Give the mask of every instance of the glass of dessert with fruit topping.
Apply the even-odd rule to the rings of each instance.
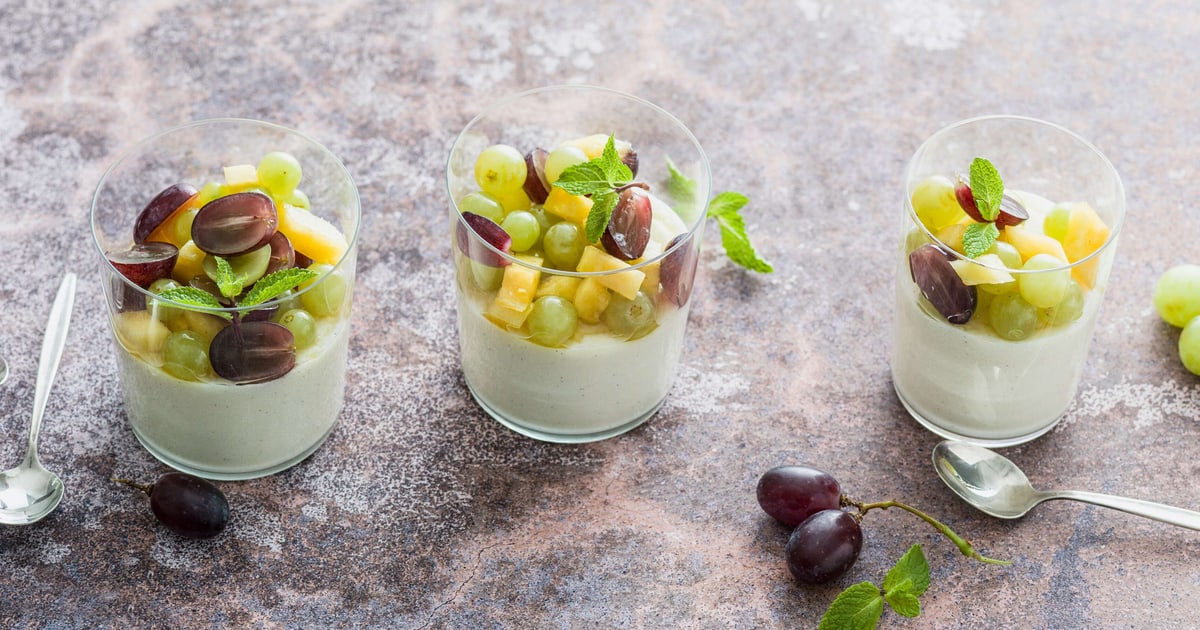
[[[195,122],[163,132],[137,144],[103,174],[92,201],[91,220],[114,337],[117,368],[128,419],[136,437],[156,458],[177,469],[211,479],[247,479],[279,472],[303,460],[322,444],[336,423],[343,401],[360,204],[356,187],[342,162],[314,140],[283,127],[251,120],[217,119]]]
[[[1049,431],[1066,412],[1077,391],[1108,279],[1125,210],[1124,186],[1110,161],[1089,143],[1061,127],[1028,117],[994,116],[961,121],[932,135],[916,152],[908,167],[896,277],[896,303],[892,373],[895,390],[912,417],[938,435],[999,447],[1027,442]]]
[[[661,108],[633,96],[590,86],[555,86],[521,93],[493,105],[468,124],[452,146],[447,167],[451,250],[455,271],[461,358],[466,383],[478,404],[499,422],[524,435],[551,442],[589,442],[621,434],[643,423],[661,407],[672,385],[683,343],[709,192],[709,167],[700,143],[682,123]]]

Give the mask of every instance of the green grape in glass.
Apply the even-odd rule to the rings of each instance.
[[[202,381],[210,372],[210,365],[207,349],[208,345],[200,335],[190,330],[185,330],[169,334],[164,344],[162,352],[163,360],[162,369],[176,378],[189,381]]]
[[[512,146],[497,144],[484,149],[476,159],[474,170],[476,180],[483,191],[501,198],[522,188],[527,174],[527,166],[523,155]]]
[[[549,152],[546,159],[545,168],[545,174],[548,182],[552,184],[560,178],[562,172],[571,166],[589,161],[585,152],[579,147],[572,145],[563,145]]]
[[[656,326],[654,302],[643,292],[639,291],[633,300],[628,299],[621,295],[614,293],[608,305],[602,314],[601,319],[614,334],[623,337],[635,338],[643,336]]]
[[[1038,309],[1021,297],[1019,291],[995,296],[989,308],[988,319],[992,328],[998,336],[1013,341],[1020,341],[1033,335],[1037,328],[1038,322]]]
[[[1076,281],[1071,280],[1063,299],[1053,307],[1039,310],[1039,317],[1049,326],[1061,326],[1076,321],[1082,316],[1085,302],[1085,295],[1081,286]]]
[[[574,334],[578,324],[577,311],[573,303],[558,296],[546,295],[534,301],[526,321],[531,341],[547,347],[562,347]]]
[[[493,196],[487,193],[481,192],[466,194],[459,202],[458,207],[460,212],[468,212],[488,218],[499,225],[504,219],[504,211],[499,201]]]
[[[566,221],[553,224],[546,232],[542,243],[547,262],[552,266],[559,269],[573,270],[577,267],[586,245],[586,236],[578,226],[571,222]]]
[[[278,322],[292,332],[296,349],[302,349],[312,346],[317,340],[317,327],[316,322],[312,315],[305,310],[292,308],[282,315]]]
[[[535,245],[541,235],[539,223],[534,215],[526,211],[515,211],[508,214],[500,225],[511,238],[511,250],[518,252],[525,252]]]
[[[1064,267],[1064,263],[1052,255],[1041,253],[1033,256],[1024,263],[1021,270],[1035,272],[1020,274],[1018,281],[1018,289],[1022,297],[1028,302],[1038,308],[1050,308],[1061,302],[1071,281],[1070,270]]]
[[[274,198],[285,199],[291,196],[302,178],[302,170],[299,162],[291,153],[281,152],[272,152],[265,155],[260,161],[256,169],[259,182]]]
[[[333,272],[333,266],[324,264],[314,264],[308,268],[319,273],[318,277],[311,281],[300,285],[304,292],[300,294],[299,298],[303,308],[313,315],[323,317],[334,315],[339,312],[345,300],[347,293],[347,287],[345,279],[340,275]]]

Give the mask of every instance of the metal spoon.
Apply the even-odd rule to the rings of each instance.
[[[1023,472],[1010,460],[988,449],[956,441],[943,441],[934,448],[932,457],[935,470],[949,488],[967,502],[985,513],[998,518],[1013,519],[1023,516],[1035,506],[1047,500],[1062,499],[1074,500],[1110,508],[1195,530],[1200,530],[1200,512],[1193,511],[1152,502],[1090,492],[1072,491],[1043,492],[1034,489]]]
[[[45,517],[57,507],[63,497],[64,487],[59,477],[42,466],[37,455],[37,439],[44,411],[64,347],[74,299],[76,280],[74,273],[67,273],[63,279],[52,307],[41,351],[27,451],[23,464],[0,473],[0,524],[21,525],[33,523]]]
[[[7,380],[9,373],[8,366],[4,359],[0,357],[0,384],[3,384]]]

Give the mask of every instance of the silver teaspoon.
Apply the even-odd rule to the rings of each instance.
[[[2,384],[7,380],[9,372],[7,364],[3,358],[0,358],[0,384]]]
[[[26,455],[22,465],[0,473],[0,524],[21,525],[33,523],[45,517],[57,507],[63,497],[64,487],[59,477],[42,466],[37,455],[37,439],[50,390],[54,380],[65,343],[75,294],[76,276],[69,272],[63,279],[52,307],[42,347],[36,384],[32,417]]]
[[[1034,489],[1021,469],[1008,459],[988,449],[956,441],[943,441],[934,448],[932,458],[937,473],[949,488],[968,503],[987,514],[998,518],[1013,519],[1023,516],[1037,505],[1047,500],[1064,499],[1074,500],[1110,508],[1195,530],[1200,530],[1200,513],[1153,502],[1082,491],[1059,491],[1045,492]]]

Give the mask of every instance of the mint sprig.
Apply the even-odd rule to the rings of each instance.
[[[690,214],[695,202],[696,190],[696,182],[682,173],[668,156],[666,160],[669,177],[667,184],[668,193],[672,198],[673,205],[677,212],[686,212]]]
[[[318,276],[318,272],[309,269],[289,268],[276,271],[258,280],[247,294],[237,305],[243,307],[252,306],[266,302],[277,297],[287,291]]]
[[[730,259],[737,264],[749,270],[761,273],[773,273],[773,266],[759,255],[752,245],[746,232],[745,223],[740,211],[749,201],[746,196],[736,192],[728,191],[718,194],[708,206],[707,217],[715,220],[720,228],[723,248]],[[668,181],[667,188],[675,208],[689,214],[696,200],[696,182],[682,173],[667,156]]]
[[[991,222],[985,223],[973,223],[967,226],[962,238],[964,253],[970,258],[975,258],[989,251],[999,236],[999,231],[995,224]]]
[[[215,309],[225,308],[211,293],[191,286],[181,286],[164,291],[159,294],[159,298],[178,303],[183,305]],[[231,314],[224,312],[213,313],[227,319],[231,319]]]
[[[905,617],[914,618],[920,615],[920,598],[931,584],[929,567],[919,544],[914,544],[886,574],[882,589],[871,582],[866,581],[850,586],[837,596],[821,619],[817,630],[870,630],[876,627],[884,609],[884,601],[896,612]]]
[[[586,236],[589,242],[598,242],[607,227],[613,211],[618,201],[618,194],[621,188],[631,183],[633,178],[632,171],[621,160],[615,148],[615,137],[610,133],[601,156],[565,169],[553,185],[573,195],[581,195],[590,196],[593,204],[586,221]]]
[[[214,280],[223,296],[227,298],[233,298],[240,294],[243,288],[242,280],[234,272],[229,262],[223,257],[214,255],[217,271],[216,277]]]
[[[1004,188],[1002,180],[997,170],[991,162],[985,158],[975,157],[970,166],[970,186],[977,208],[984,219],[988,221],[993,221],[998,217]]]

